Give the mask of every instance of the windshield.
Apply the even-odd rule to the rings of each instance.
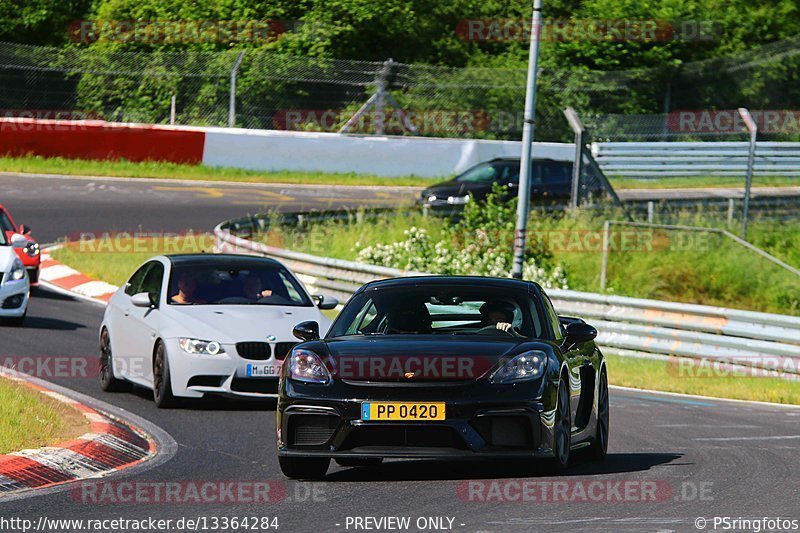
[[[484,163],[471,168],[454,179],[459,182],[474,183],[508,182],[518,179],[519,174],[519,165],[507,162],[495,162],[493,163]]]
[[[328,337],[352,335],[380,335],[384,334],[405,335],[431,334],[452,335],[486,335],[504,337],[514,336],[519,337],[541,338],[543,329],[538,309],[533,298],[526,294],[496,287],[455,287],[451,285],[432,285],[425,287],[394,287],[369,290],[354,297],[346,306],[332,327]],[[511,324],[507,331],[502,331],[501,324]]]
[[[172,268],[169,282],[168,303],[175,305],[260,305],[311,306],[312,304],[297,280],[284,268],[266,262],[264,265],[250,264],[241,267],[222,264],[210,264],[176,265]]]

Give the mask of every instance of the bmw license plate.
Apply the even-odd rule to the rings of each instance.
[[[281,369],[281,364],[247,364],[246,372],[247,377],[279,377]]]
[[[444,402],[434,402],[426,403],[416,402],[412,403],[406,402],[362,402],[361,417],[362,421],[438,421],[445,420],[446,410],[446,406]]]

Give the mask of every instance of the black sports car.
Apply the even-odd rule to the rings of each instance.
[[[558,470],[567,467],[571,450],[588,446],[596,458],[605,457],[608,439],[609,406],[605,360],[594,341],[598,331],[578,318],[558,317],[546,293],[535,283],[511,279],[431,276],[392,279],[368,283],[354,294],[322,340],[316,322],[301,322],[293,332],[304,342],[295,347],[283,366],[279,389],[277,439],[280,467],[289,478],[313,479],[324,476],[332,459],[345,466],[377,464],[385,458],[517,458],[550,457]]]

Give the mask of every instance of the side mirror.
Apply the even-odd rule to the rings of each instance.
[[[597,330],[592,326],[582,321],[580,322],[573,322],[566,326],[566,335],[565,339],[568,344],[578,344],[594,340],[598,334]]]
[[[31,228],[28,226],[24,224],[20,224],[19,228],[19,232],[23,235],[28,236],[31,232]]]
[[[132,304],[137,307],[148,308],[154,307],[150,297],[149,293],[144,292],[142,293],[137,293],[131,297]]]
[[[27,239],[22,235],[18,233],[14,233],[11,237],[10,241],[13,248],[24,248],[27,243]]]
[[[335,309],[339,304],[339,300],[334,297],[323,295],[314,295],[313,298],[318,308],[322,310],[328,310]]]
[[[297,338],[303,341],[308,341],[315,340],[320,338],[319,329],[319,324],[315,321],[306,321],[295,326],[293,330],[293,335]]]

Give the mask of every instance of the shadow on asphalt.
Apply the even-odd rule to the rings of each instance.
[[[526,464],[519,461],[454,461],[405,460],[385,462],[379,466],[346,469],[337,471],[326,476],[325,481],[347,482],[392,481],[414,481],[521,478],[555,477],[546,460],[533,460]],[[575,461],[566,473],[556,474],[559,478],[594,476],[645,471],[656,466],[667,464],[681,458],[683,454],[671,453],[616,453],[608,455],[604,462],[593,462],[576,455]]]
[[[181,398],[175,406],[165,411],[190,411],[194,412],[201,411],[241,411],[246,412],[248,411],[275,412],[277,400],[273,399],[255,400],[241,400],[217,396],[210,396],[200,399],[191,399]],[[139,386],[134,386],[131,390],[121,394],[131,394],[148,401],[153,401],[153,391]]]
[[[52,318],[31,316],[29,315],[25,320],[22,326],[14,326],[15,329],[34,329],[45,330],[68,331],[72,331],[80,329],[85,329],[85,325],[73,322]]]

